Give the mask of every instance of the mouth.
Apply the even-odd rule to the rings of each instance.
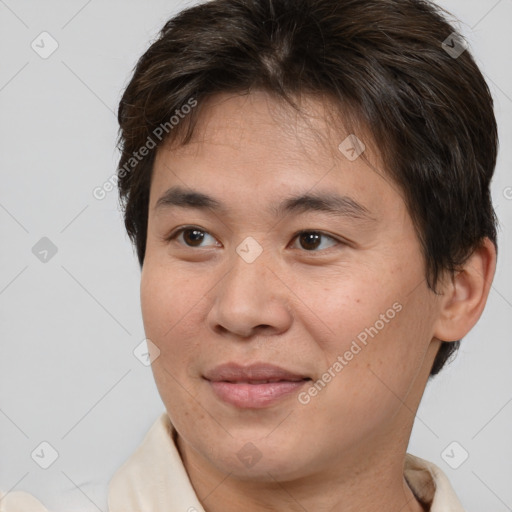
[[[268,363],[253,363],[249,365],[243,365],[233,362],[229,362],[217,366],[206,372],[204,376],[209,381],[243,382],[248,383],[262,383],[284,381],[298,381],[308,379],[308,375],[302,372],[290,370]]]
[[[303,380],[312,380],[307,378],[293,378],[288,379],[271,379],[259,380],[253,379],[249,380],[237,379],[231,379],[221,380],[218,382],[240,383],[257,385],[258,384],[265,384],[279,382],[299,382]]]
[[[204,377],[209,383],[212,390],[217,398],[223,402],[242,409],[257,409],[271,406],[298,392],[311,378],[301,373],[285,369],[274,365],[263,363],[258,363],[248,366],[244,366],[234,363],[228,363],[216,367],[206,373]]]

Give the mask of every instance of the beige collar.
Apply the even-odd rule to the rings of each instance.
[[[175,430],[170,422],[167,413],[163,413],[154,423],[137,449],[117,471],[110,482],[108,496],[109,512],[205,512],[194,491],[174,442]],[[404,476],[417,498],[429,507],[430,512],[464,512],[446,476],[439,467],[430,462],[410,454],[406,454],[404,470]],[[19,491],[7,493],[0,492],[0,512],[49,512],[40,502],[28,493]]]
[[[178,511],[189,512],[205,512],[194,491],[175,445],[173,438],[175,432],[167,414],[163,413],[152,426],[141,444],[128,460],[121,466],[112,479],[109,486],[109,512],[139,512],[143,511],[160,512]],[[464,512],[462,506],[454,492],[446,476],[439,467],[430,462],[410,454],[406,454],[404,475],[409,485],[417,497],[430,506],[430,512]]]

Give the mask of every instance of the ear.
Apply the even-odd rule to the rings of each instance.
[[[451,279],[444,284],[440,313],[435,326],[434,336],[438,339],[444,341],[454,341],[462,339],[471,329],[475,325],[482,313],[486,303],[496,268],[496,248],[489,238],[484,238],[481,244]]]

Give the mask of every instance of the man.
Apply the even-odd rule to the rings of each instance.
[[[481,74],[461,39],[432,3],[414,0],[216,0],[188,9],[169,21],[139,62],[119,106],[121,160],[118,173],[126,227],[136,247],[141,269],[142,314],[156,383],[166,409],[135,454],[121,468],[110,483],[110,512],[181,510],[204,512],[258,511],[462,511],[462,507],[445,475],[434,464],[406,453],[414,418],[428,379],[438,373],[483,312],[496,266],[496,228],[489,188],[496,160],[497,136],[491,96]]]

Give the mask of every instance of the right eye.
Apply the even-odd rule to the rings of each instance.
[[[214,245],[219,245],[215,238],[206,231],[196,226],[185,226],[173,231],[170,235],[166,237],[166,241],[171,242],[169,241],[177,240],[181,244],[191,248],[196,247],[201,247],[202,242],[209,237],[215,242]]]

